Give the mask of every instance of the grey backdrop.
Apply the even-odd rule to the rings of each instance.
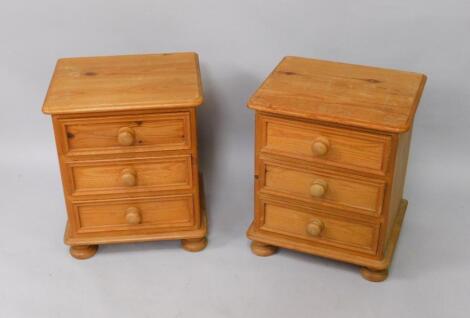
[[[464,0],[248,1],[125,1],[3,0],[0,4],[0,96],[0,317],[300,317],[468,317],[470,306],[469,179],[470,53],[470,1]],[[250,95],[284,55],[297,55],[423,72],[429,77],[415,123],[406,192],[410,204],[389,279],[381,284],[372,284],[361,279],[356,267],[284,250],[269,259],[251,255],[245,233],[252,217],[253,113],[244,106]],[[199,111],[199,126],[202,169],[205,175],[210,222],[209,245],[204,252],[192,254],[180,250],[178,242],[150,243],[102,247],[95,258],[81,262],[70,257],[61,241],[66,217],[50,119],[39,112],[56,59],[61,57],[163,52],[197,51],[200,55],[206,101]]]

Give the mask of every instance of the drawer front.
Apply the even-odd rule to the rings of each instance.
[[[376,253],[378,241],[379,225],[353,222],[345,219],[327,217],[323,215],[300,210],[296,208],[289,207],[274,203],[266,202],[262,202],[261,205],[262,212],[260,229],[294,238],[325,244],[372,254]]]
[[[298,159],[345,168],[359,170],[377,174],[384,175],[387,168],[387,160],[391,142],[391,138],[387,136],[377,135],[330,127],[262,116],[261,119],[263,139],[260,151],[277,155],[282,155]]]
[[[186,195],[184,196],[144,198],[146,199],[94,202],[87,202],[77,203],[73,205],[74,209],[77,233],[82,233],[110,231],[132,231],[149,229],[154,230],[163,230],[167,228],[184,227],[194,226],[194,209],[192,195]]]
[[[368,215],[377,216],[381,214],[384,199],[385,183],[381,181],[358,177],[344,176],[325,171],[320,171],[306,170],[263,161],[262,192],[278,195],[319,205],[327,208],[330,207]]]
[[[170,157],[120,160],[82,161],[68,164],[69,173],[72,177],[72,195],[102,194],[111,193],[127,193],[147,191],[151,190],[155,191],[174,190],[188,190],[192,188],[192,184],[191,155]]]
[[[116,153],[169,150],[182,150],[191,148],[190,141],[190,113],[184,113],[118,116],[99,117],[75,119],[59,119],[64,141],[63,148],[63,153],[70,155]]]

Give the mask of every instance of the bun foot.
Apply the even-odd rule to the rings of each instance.
[[[388,269],[380,270],[369,269],[369,268],[364,267],[362,268],[361,268],[360,272],[363,278],[369,281],[374,282],[381,282],[385,280],[388,276]]]
[[[198,252],[202,250],[207,246],[208,242],[206,237],[202,237],[204,238],[190,239],[185,239],[181,240],[181,244],[183,249],[190,252]]]
[[[69,250],[71,255],[72,256],[77,259],[82,260],[87,259],[93,257],[96,253],[98,249],[98,245],[82,245],[78,246],[71,246]]]
[[[263,243],[255,241],[254,240],[251,244],[251,249],[252,251],[255,255],[264,257],[269,256],[274,254],[278,251],[278,247]]]

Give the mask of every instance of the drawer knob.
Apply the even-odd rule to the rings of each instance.
[[[310,188],[310,192],[311,196],[318,198],[320,198],[324,196],[328,189],[328,184],[325,180],[319,179],[314,181]]]
[[[325,227],[324,222],[318,219],[316,219],[312,221],[307,225],[307,233],[312,236],[316,237],[320,236]]]
[[[127,169],[123,169],[121,173],[121,180],[123,184],[124,185],[129,187],[134,186],[137,184],[137,174],[135,170],[131,168],[125,168]]]
[[[133,144],[134,144],[135,138],[135,133],[133,129],[129,127],[123,127],[119,129],[117,140],[118,138],[118,143],[124,146],[129,146]]]
[[[327,154],[329,150],[330,144],[328,138],[321,136],[317,138],[316,138],[312,145],[312,151],[314,155],[318,156],[322,156]]]
[[[141,219],[141,215],[139,209],[136,207],[128,207],[126,211],[126,220],[128,223],[129,224],[133,225],[140,224],[142,220]]]

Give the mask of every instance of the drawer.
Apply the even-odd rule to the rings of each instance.
[[[113,116],[71,119],[62,118],[58,119],[58,126],[61,131],[63,138],[62,153],[70,155],[103,154],[114,153],[171,150],[182,150],[191,148],[190,133],[190,116],[189,112],[181,112],[183,113],[135,115],[123,116]]]
[[[335,208],[368,215],[377,216],[381,213],[383,204],[385,185],[383,181],[354,176],[345,175],[341,175],[324,170],[305,170],[301,168],[263,161],[261,161],[263,174],[261,176],[261,191],[267,193],[278,195],[319,205],[328,208]]]
[[[325,126],[275,118],[267,116],[260,116],[262,128],[261,151],[272,154],[287,156],[293,158],[350,169],[361,170],[366,172],[384,175],[387,168],[387,160],[391,142],[391,137],[383,135],[378,135],[337,128],[333,128]]]
[[[163,230],[167,228],[174,230],[175,227],[188,227],[194,225],[194,207],[193,200],[191,195],[182,195],[184,196],[158,197],[129,200],[122,200],[94,202],[82,202],[73,204],[74,217],[77,233],[82,233],[110,231],[130,231],[150,229],[153,230]]]
[[[379,224],[371,224],[355,222],[345,219],[329,217],[309,211],[304,211],[296,208],[269,202],[261,202],[261,208],[260,229],[266,231],[287,236],[291,238],[305,240],[372,254],[376,253],[378,241]]]
[[[92,194],[123,193],[131,193],[147,191],[180,190],[190,190],[193,184],[192,177],[191,160],[191,156],[180,156],[156,158],[109,160],[90,161],[72,162],[67,164],[72,185],[71,190],[73,196]]]

